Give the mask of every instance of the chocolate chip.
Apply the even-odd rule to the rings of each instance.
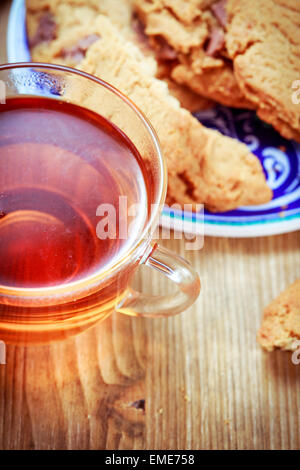
[[[86,36],[79,40],[78,43],[72,46],[66,48],[62,48],[59,54],[61,57],[70,59],[75,63],[79,63],[85,56],[87,50],[93,43],[97,41],[100,37],[98,34],[93,34]]]
[[[40,17],[38,26],[35,34],[30,41],[30,47],[33,47],[41,43],[45,42],[49,42],[56,38],[56,34],[57,26],[52,13],[48,12]]]

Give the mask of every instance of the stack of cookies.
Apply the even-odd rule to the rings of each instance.
[[[255,109],[259,117],[271,124],[285,137],[300,140],[300,107],[292,102],[293,84],[300,76],[300,4],[292,0],[220,0],[27,0],[27,29],[33,60],[69,65],[98,76],[114,85],[132,99],[148,117],[158,133],[168,166],[169,177],[168,202],[203,204],[211,211],[227,211],[239,206],[267,203],[272,197],[272,192],[268,186],[260,162],[244,144],[206,128],[190,112],[212,106],[217,102],[228,106]]]

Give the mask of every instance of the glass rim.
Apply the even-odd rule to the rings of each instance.
[[[155,208],[151,212],[145,227],[139,237],[135,242],[122,256],[115,264],[109,268],[104,267],[94,274],[88,275],[82,279],[68,283],[55,286],[30,288],[14,287],[0,285],[0,297],[4,295],[15,297],[22,297],[26,298],[30,297],[39,298],[55,296],[59,298],[59,294],[68,294],[72,291],[81,290],[88,290],[89,287],[94,287],[107,278],[113,275],[129,262],[134,254],[142,244],[144,240],[150,240],[158,224],[159,216],[165,201],[167,184],[167,169],[165,160],[163,156],[160,143],[157,134],[149,120],[134,102],[119,90],[107,82],[86,72],[62,65],[39,62],[19,62],[15,63],[10,63],[0,64],[0,72],[7,70],[30,68],[38,69],[42,68],[50,70],[69,73],[91,81],[105,88],[118,97],[131,108],[143,124],[145,129],[150,136],[155,149],[159,164],[159,185],[158,194],[155,203]]]

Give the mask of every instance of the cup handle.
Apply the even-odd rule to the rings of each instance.
[[[178,286],[176,294],[170,294],[154,296],[141,293],[129,288],[128,294],[115,309],[118,312],[133,316],[154,317],[163,317],[176,315],[184,310],[194,303],[200,292],[200,280],[197,274],[186,260],[165,248],[155,244],[149,256],[142,263],[165,275]]]

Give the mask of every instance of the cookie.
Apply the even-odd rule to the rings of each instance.
[[[169,0],[133,0],[134,9],[144,27],[145,32],[150,39],[151,46],[155,52],[158,62],[166,62],[170,63],[171,78],[179,84],[187,86],[196,93],[216,101],[224,105],[251,109],[255,107],[245,96],[238,83],[235,76],[232,63],[228,58],[225,48],[225,34],[223,29],[225,20],[220,12],[224,11],[223,2],[192,0],[178,0],[174,2]]]
[[[228,14],[226,30],[226,47],[234,67],[234,72],[240,87],[247,98],[257,109],[257,114],[265,121],[271,124],[285,137],[300,141],[300,104],[292,101],[293,83],[300,79],[300,2],[291,0],[254,0],[250,2],[246,0],[228,0],[227,7]]]
[[[94,19],[96,14],[103,14],[109,17],[125,37],[136,45],[146,57],[156,58],[154,52],[150,46],[148,38],[145,34],[139,21],[133,13],[130,0],[105,0],[94,2],[85,2],[70,0],[59,2],[55,0],[45,0],[41,2],[34,0],[27,0],[27,30],[32,53],[33,59],[47,61],[53,56],[53,51],[46,48],[49,43],[66,30],[71,37],[73,29],[77,30],[80,25],[84,26]],[[153,64],[158,77],[166,81],[172,94],[177,98],[184,107],[192,112],[208,108],[214,105],[212,101],[197,94],[187,87],[171,79],[169,68],[162,65],[158,68]],[[64,59],[58,58],[59,63],[68,66],[76,66],[80,59],[81,51],[72,54],[68,54]]]
[[[179,83],[187,86],[195,92],[226,105],[257,110],[258,116],[278,130],[284,137],[300,141],[300,104],[292,100],[293,84],[299,80],[300,72],[300,4],[292,0],[255,0],[250,2],[247,0],[191,1],[178,0],[174,3],[169,0],[133,0],[136,10],[141,20],[145,25],[145,32],[151,38],[153,47],[159,52],[161,44],[167,43],[168,47],[173,49],[171,78]]]
[[[265,308],[261,327],[257,336],[258,343],[266,350],[271,351],[276,348],[280,348],[284,350],[293,350],[295,341],[300,339],[300,279],[298,279],[283,292]]]
[[[180,107],[179,101],[172,97],[166,84],[156,78],[156,62],[150,57],[146,57],[135,44],[125,39],[107,17],[99,15],[84,25],[80,24],[66,30],[59,26],[56,38],[49,42],[40,44],[32,49],[35,60],[41,60],[40,54],[47,57],[48,62],[63,63],[73,60],[78,68],[106,80],[130,97],[142,110],[150,120],[158,133],[164,154],[167,160],[169,177],[168,192],[168,201],[192,204],[204,204],[212,210],[225,211],[243,205],[264,203],[270,200],[272,193],[266,183],[262,168],[257,158],[249,152],[247,146],[204,127],[187,111]],[[90,96],[88,104],[84,95],[81,104],[95,107],[95,100]]]

